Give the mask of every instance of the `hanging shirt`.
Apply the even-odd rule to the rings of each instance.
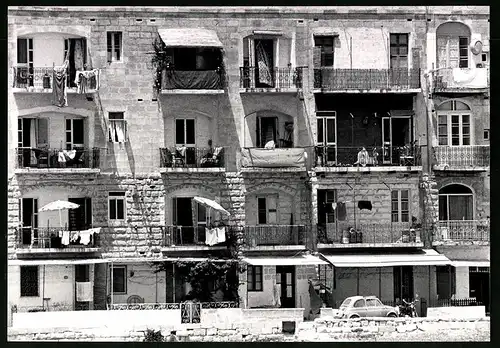
[[[345,221],[346,217],[346,206],[344,202],[337,202],[337,217],[339,221]]]

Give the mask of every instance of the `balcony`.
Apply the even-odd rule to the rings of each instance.
[[[100,250],[98,240],[99,228],[89,229],[77,231],[70,231],[66,228],[38,227],[40,228],[22,227],[17,230],[16,234],[17,254],[54,253],[92,253]]]
[[[434,85],[434,92],[458,92],[475,93],[473,92],[483,93],[490,87],[489,76],[489,68],[474,68],[470,69],[462,68],[455,68],[453,69],[446,69],[438,70],[434,76],[433,87]]]
[[[490,164],[490,149],[489,145],[475,145],[473,146],[440,146],[434,147],[434,154],[437,162],[434,166],[434,170],[487,170]]]
[[[17,165],[18,169],[28,170],[31,169],[79,169],[75,171],[94,169],[100,169],[100,148],[80,148],[72,150],[24,147],[16,149],[17,161]]]
[[[312,160],[314,151],[312,147],[294,147],[290,148],[276,148],[272,149],[260,148],[241,148],[241,171],[245,172],[268,171],[279,172],[304,171],[312,168]]]
[[[52,93],[54,84],[54,69],[51,67],[38,67],[30,68],[23,66],[13,67],[14,80],[13,87],[15,92],[46,93]],[[73,71],[73,74],[70,74],[69,70],[66,70],[66,91],[69,93],[94,93],[99,90],[100,78],[99,69],[77,72]],[[81,73],[79,85],[74,82],[74,77],[77,73]],[[69,78],[73,75],[73,79]]]
[[[170,148],[160,148],[160,168],[166,168],[161,171],[190,171],[217,172],[226,170],[226,164],[227,148],[221,147],[206,148],[190,147],[172,147]]]
[[[282,250],[298,249],[300,250],[305,248],[308,236],[311,232],[311,227],[304,225],[261,225],[259,226],[244,226],[244,241],[246,249],[273,250]]]
[[[434,241],[439,243],[450,242],[485,242],[489,243],[490,239],[490,226],[489,221],[467,220],[451,220],[447,221],[439,221],[437,225],[437,233],[434,237]]]
[[[393,170],[397,171],[420,170],[422,165],[421,156],[421,146],[384,147],[365,147],[366,153],[360,151],[364,148],[360,146],[354,147],[342,147],[334,146],[315,146],[315,166],[321,171],[382,171]]]
[[[230,236],[229,228],[226,226],[217,228],[223,230],[215,231],[212,229],[208,229],[204,226],[174,226],[176,225],[162,227],[163,248],[167,250],[208,250],[227,249],[228,245],[228,240]]]
[[[291,68],[293,67],[279,68],[277,67],[269,69],[269,74],[265,78],[258,67],[240,67],[240,92],[247,92],[259,93],[266,92],[295,92],[302,89],[302,83],[303,79],[304,67],[299,67]]]
[[[354,224],[353,222],[339,221],[335,223],[319,224],[317,234],[318,248],[352,248],[375,247],[424,247],[420,237],[420,229],[412,228],[410,223],[404,222],[361,224]]]
[[[419,92],[421,87],[420,82],[420,69],[337,69],[329,67],[314,69],[314,89],[325,92],[341,92],[358,91],[375,92],[380,93],[381,89],[390,92],[401,92],[412,93]]]
[[[215,70],[193,70],[187,71],[170,68],[163,70],[162,75],[161,84],[162,94],[219,94],[224,93],[225,81],[225,73],[223,69],[219,68]]]

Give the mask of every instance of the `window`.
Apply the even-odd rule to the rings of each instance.
[[[336,190],[318,190],[318,224],[333,223],[335,222],[335,211],[333,208],[332,203],[335,203],[337,201],[336,196]]]
[[[107,32],[107,59],[108,63],[116,61],[121,61],[122,59],[122,33],[120,32]]]
[[[380,307],[381,305],[378,299],[367,299],[366,302],[366,306],[369,307]]]
[[[437,68],[469,68],[469,46],[471,33],[469,27],[461,23],[455,22],[449,22],[439,26],[436,33],[437,35]]]
[[[17,39],[17,61],[18,65],[26,65],[33,64],[33,39],[31,38],[21,38]]]
[[[126,142],[127,138],[128,138],[127,133],[127,124],[124,118],[124,112],[108,112],[109,122],[109,141],[115,143],[121,143]]]
[[[247,290],[250,291],[263,291],[263,267],[261,266],[256,266],[248,265],[247,268]]]
[[[125,192],[109,192],[109,199],[108,203],[109,215],[109,220],[125,220],[126,205],[125,196]]]
[[[483,139],[486,140],[490,140],[490,131],[489,129],[485,129],[483,133]]]
[[[278,195],[269,195],[265,197],[257,197],[258,213],[258,224],[277,224],[277,207]]]
[[[314,67],[333,67],[334,63],[334,48],[335,36],[314,36],[314,46],[315,44],[313,55]]]
[[[363,299],[361,299],[355,302],[353,307],[360,308],[365,307],[365,300]]]
[[[408,69],[408,34],[390,34],[390,59],[391,69]]]
[[[195,147],[195,119],[176,119],[175,132],[175,142],[177,146],[190,146]]]
[[[451,184],[444,187],[439,190],[439,220],[444,221],[473,220],[473,194],[470,188],[459,184]]]
[[[127,270],[126,266],[114,266],[112,272],[113,270],[113,275],[112,279],[113,283],[113,293],[116,294],[126,294],[127,290]]]
[[[336,161],[336,117],[336,111],[316,111],[317,133],[317,145],[320,146],[320,152],[322,155],[322,160],[327,163],[334,162]]]
[[[76,148],[84,148],[84,119],[76,119],[70,118],[72,119],[66,119],[66,149],[69,150]]]
[[[20,266],[20,274],[21,280],[20,284],[21,292],[20,296],[22,297],[35,296],[39,296],[39,289],[38,270],[38,266]]]
[[[453,100],[445,102],[438,107],[437,116],[438,114],[438,131],[439,145],[450,146],[464,146],[472,144],[472,135],[471,112],[469,106],[462,102]]]
[[[409,190],[393,190],[391,193],[391,222],[409,222]]]

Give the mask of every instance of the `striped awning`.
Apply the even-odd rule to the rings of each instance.
[[[158,33],[164,43],[168,47],[213,47],[222,48],[223,46],[215,31],[206,29],[194,28],[177,28],[173,29],[169,28],[170,29],[158,29]]]

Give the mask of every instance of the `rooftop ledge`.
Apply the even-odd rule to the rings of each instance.
[[[379,166],[375,167],[315,167],[314,170],[316,172],[335,172],[344,173],[363,172],[367,173],[372,172],[413,172],[422,171],[422,166]]]
[[[340,93],[357,94],[368,93],[368,94],[392,93],[403,94],[403,93],[410,94],[415,93],[419,93],[423,90],[421,88],[413,89],[372,89],[368,90],[364,89],[340,89],[314,88],[312,93],[323,93],[327,94],[332,93]]]
[[[16,254],[40,254],[63,253],[91,253],[98,252],[102,249],[94,247],[67,247],[63,248],[31,248],[33,249],[25,248],[17,249]]]
[[[160,168],[160,173],[194,173],[192,172],[201,173],[215,173],[226,172],[226,169],[222,167],[217,167],[195,168],[183,167],[173,168],[170,167],[168,168],[163,167],[164,168]]]
[[[49,174],[47,173],[54,174],[96,174],[100,173],[101,169],[97,168],[22,168],[18,169],[15,169],[15,174]]]
[[[165,95],[174,94],[224,94],[226,90],[222,89],[172,89],[166,90],[168,89],[162,89],[160,94],[167,94]]]
[[[336,243],[318,243],[316,247],[320,249],[337,248],[399,248],[403,247],[408,248],[420,248],[424,246],[423,242],[411,242],[405,243],[399,242],[401,243],[352,243],[348,244]]]

